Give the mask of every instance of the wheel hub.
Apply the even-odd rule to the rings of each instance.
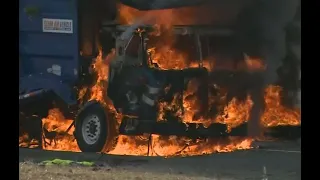
[[[91,134],[96,135],[96,130],[98,126],[92,121],[90,121],[89,124],[88,132]]]
[[[82,129],[82,134],[83,138],[86,143],[91,145],[92,144],[96,143],[98,141],[101,131],[101,123],[99,117],[95,115],[91,115],[91,116],[86,117],[83,122]]]

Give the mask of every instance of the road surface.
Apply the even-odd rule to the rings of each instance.
[[[278,143],[270,142],[259,143],[261,148],[244,151],[240,151],[236,152],[215,154],[203,156],[183,157],[166,158],[160,157],[148,157],[126,156],[102,155],[101,154],[89,153],[57,152],[19,148],[19,158],[20,162],[27,161],[32,161],[39,162],[43,160],[48,160],[57,158],[78,161],[90,161],[103,162],[111,167],[119,168],[123,168],[127,170],[146,172],[165,173],[171,173],[184,174],[190,177],[192,176],[205,177],[211,179],[218,179],[257,180],[262,179],[264,172],[270,180],[301,180],[301,149],[299,144],[295,142]]]

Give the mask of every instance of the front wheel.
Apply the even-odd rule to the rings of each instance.
[[[84,106],[79,112],[76,118],[75,127],[75,136],[77,140],[77,144],[82,152],[100,152],[102,151],[107,152],[112,150],[115,146],[116,130],[115,123],[112,119],[108,119],[107,113],[106,112],[104,106],[97,102],[91,101],[84,105]]]

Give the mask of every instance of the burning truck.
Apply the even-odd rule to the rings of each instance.
[[[197,17],[206,5],[200,4],[209,3],[218,12],[219,7],[234,7],[226,3],[216,2],[174,2],[166,1],[144,2],[124,1],[118,5],[117,22],[102,20],[100,11],[92,13],[100,5],[79,1],[80,9],[69,14],[73,21],[49,19],[42,14],[23,13],[20,23],[21,34],[29,38],[35,38],[33,42],[21,40],[20,59],[23,71],[34,74],[20,77],[20,144],[24,144],[27,138],[45,149],[78,150],[85,152],[107,152],[117,154],[121,146],[135,147],[135,151],[140,148],[139,141],[158,142],[158,146],[168,143],[180,148],[180,154],[187,154],[184,147],[187,143],[208,142],[208,138],[213,138],[221,144],[221,137],[228,138],[224,148],[216,148],[218,144],[193,148],[192,154],[215,151],[229,151],[231,145],[239,149],[250,148],[250,137],[260,136],[262,132],[269,133],[279,133],[278,129],[288,128],[291,133],[300,128],[300,110],[296,109],[299,78],[299,59],[295,53],[297,48],[291,48],[292,41],[297,33],[293,33],[293,38],[288,35],[286,42],[290,42],[287,55],[282,66],[276,66],[270,57],[252,53],[252,48],[238,43],[247,31],[246,27],[234,28],[219,27],[214,23],[203,25],[203,18]],[[37,36],[29,35],[25,25],[33,24],[33,21],[42,21],[43,32],[37,32],[52,42],[63,37],[69,46],[74,47],[72,51],[59,46],[49,48],[40,41],[36,44]],[[246,8],[256,7],[252,1],[237,4],[239,12],[247,20]],[[49,60],[45,63],[34,66],[38,56]],[[291,19],[287,17],[287,23],[292,31],[292,23],[297,4]],[[64,25],[69,26],[69,32],[58,31]],[[39,45],[44,45],[43,53],[33,48]],[[209,17],[209,21],[215,22],[218,18]],[[36,52],[37,57],[25,56]],[[57,16],[61,12],[52,7]],[[268,47],[262,47],[264,53],[268,52]],[[76,21],[74,15],[78,13],[80,18]],[[273,78],[277,71],[280,78]],[[47,68],[43,73],[40,67]],[[181,138],[171,139],[173,135]],[[278,81],[272,82],[265,77]],[[30,4],[20,3],[24,7]],[[164,139],[158,135],[170,137]],[[141,138],[145,133],[149,136]],[[35,24],[32,28],[39,28]],[[80,53],[73,53],[78,49]],[[147,146],[149,155],[149,142]],[[229,47],[233,47],[231,52]]]

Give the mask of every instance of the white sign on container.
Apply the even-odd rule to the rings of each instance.
[[[69,33],[67,34],[73,33],[73,21],[69,19],[55,19],[43,18],[42,20],[42,24],[43,32],[60,33]]]

